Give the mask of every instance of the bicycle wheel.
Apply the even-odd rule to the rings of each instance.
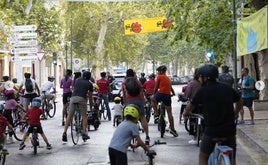
[[[200,141],[202,137],[203,133],[203,129],[201,124],[198,124],[197,129],[197,146],[201,145],[200,144]]]
[[[102,99],[101,106],[101,110],[103,119],[106,120],[108,116],[107,110],[103,100]]]
[[[218,160],[217,164],[220,165],[231,165],[231,160],[229,156],[227,155],[225,155],[221,153],[221,154],[218,155],[217,162]]]
[[[48,115],[49,108],[47,103],[46,99],[47,98],[43,99],[42,104],[42,109],[44,113],[45,111],[45,115]]]
[[[27,131],[28,126],[27,122],[21,121],[17,121],[14,123],[13,134],[15,139],[19,141],[22,141],[22,139],[24,135]]]
[[[51,118],[53,118],[55,116],[56,110],[56,104],[54,101],[53,104],[50,105],[47,111],[48,116]],[[52,106],[52,110],[51,107],[50,106]]]
[[[160,135],[162,139],[164,137],[165,129],[166,125],[165,120],[163,115],[161,115],[159,116],[158,125],[158,130],[160,131]]]
[[[80,114],[77,112],[76,111],[71,122],[71,135],[73,143],[75,146],[78,143],[79,139],[79,138],[81,135],[81,125],[80,127],[81,119]]]
[[[146,114],[145,118],[146,116],[146,121],[149,123],[151,115],[151,107],[148,102],[145,107],[145,112],[146,112],[145,116]]]
[[[190,122],[189,118],[186,118],[184,121],[185,130],[189,133],[190,131]]]

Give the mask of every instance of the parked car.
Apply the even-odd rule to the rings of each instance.
[[[122,82],[123,82],[125,78],[125,74],[115,74],[113,75],[115,79],[113,82],[112,87],[112,96],[111,100],[112,100],[117,96],[119,96],[119,98],[122,94],[122,92],[120,96],[120,93],[119,93],[122,87]]]

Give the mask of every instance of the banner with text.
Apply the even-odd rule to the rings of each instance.
[[[237,55],[240,56],[246,55],[258,51],[268,48],[268,22],[268,18],[267,14],[268,6],[266,6],[262,8],[262,9],[255,13],[250,16],[238,21],[237,26]]]

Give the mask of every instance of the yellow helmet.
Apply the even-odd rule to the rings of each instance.
[[[136,105],[132,104],[128,104],[124,109],[124,116],[125,118],[128,114],[129,115],[136,119],[137,121],[139,118],[139,109]]]
[[[121,101],[121,98],[120,97],[116,97],[115,96],[114,101]]]
[[[98,91],[99,89],[98,85],[95,83],[93,83],[93,89],[94,91]]]

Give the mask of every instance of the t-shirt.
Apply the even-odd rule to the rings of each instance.
[[[115,104],[112,109],[114,110],[114,116],[122,116],[123,115],[122,111],[123,107],[119,102],[119,104]]]
[[[108,80],[104,78],[100,78],[102,79],[97,80],[97,84],[99,88],[98,91],[98,93],[103,94],[108,94],[108,93],[110,89],[110,84]]]
[[[192,99],[193,97],[201,87],[201,83],[197,80],[193,79],[194,80],[191,80],[187,86],[187,87],[184,94],[185,98],[187,98]]]
[[[47,81],[47,82],[43,84],[41,91],[45,91],[45,95],[49,95],[50,94],[50,90],[53,88],[55,88],[54,83],[50,81]]]
[[[256,85],[255,84],[255,83],[254,79],[250,76],[245,76],[247,77],[243,77],[242,83],[242,87],[247,87]],[[254,94],[255,96],[253,89],[243,89],[242,92],[242,98],[254,98]]]
[[[232,136],[236,134],[235,118],[234,109],[233,103],[239,101],[240,97],[238,93],[232,88],[224,84],[216,82],[214,82],[200,88],[192,99],[191,103],[196,106],[201,105],[202,107],[202,112],[204,116],[204,123],[205,127],[204,134],[215,137],[216,136],[223,137]]]
[[[131,143],[131,140],[136,137],[139,136],[139,132],[137,124],[131,121],[127,120],[126,120],[121,123],[120,124],[116,129],[110,142],[109,147],[114,149],[118,151],[120,151],[124,153],[127,153],[127,149]]]
[[[159,74],[157,77],[156,81],[157,81],[159,85],[158,88],[158,93],[170,95],[171,93],[171,81],[169,77],[164,74]]]
[[[8,99],[10,100],[6,100],[5,103],[5,110],[13,110],[17,109],[18,104],[15,99]]]
[[[14,89],[14,83],[11,81],[9,80],[5,82],[4,81],[2,85],[4,90],[7,90]]]
[[[154,93],[155,81],[154,79],[150,79],[144,83],[143,86],[144,89],[146,94],[151,95]]]
[[[41,125],[40,118],[40,117],[43,113],[43,111],[39,108],[35,107],[31,107],[26,113],[26,114],[29,118],[28,123],[30,126],[39,126]]]
[[[0,116],[0,138],[2,138],[4,133],[5,133],[6,128],[8,125],[8,119],[7,121],[6,117],[2,116]]]
[[[60,87],[63,88],[63,93],[71,93],[71,89],[73,81],[69,76],[66,81],[66,78],[62,78],[60,83]]]
[[[89,82],[89,81],[82,78],[77,78],[79,79],[76,79],[74,86],[74,90],[72,94],[72,96],[77,96],[82,97],[86,99],[87,97],[87,95],[88,91],[93,92],[93,87],[92,83]]]

